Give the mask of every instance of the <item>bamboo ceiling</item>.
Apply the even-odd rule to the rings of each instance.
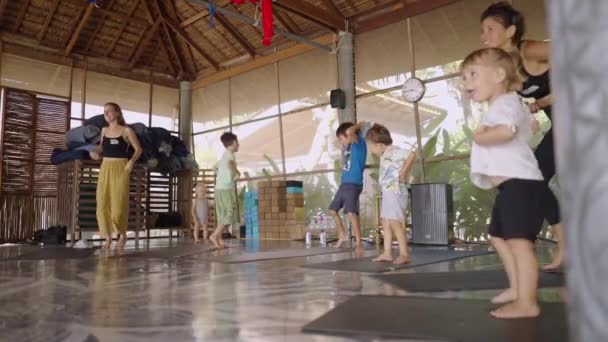
[[[97,0],[98,6],[85,0],[0,0],[0,30],[2,37],[2,51],[35,59],[66,65],[73,65],[106,74],[169,86],[176,86],[179,80],[194,80],[282,50],[297,44],[287,38],[275,34],[271,47],[262,45],[262,29],[219,14],[214,15],[214,27],[210,27],[209,10],[189,0]],[[346,30],[357,33],[374,29],[455,1],[451,0],[273,0],[274,27],[308,39],[313,39],[327,34]],[[215,5],[249,17],[259,17],[259,10],[248,1],[241,5],[235,5],[229,0],[214,0]]]

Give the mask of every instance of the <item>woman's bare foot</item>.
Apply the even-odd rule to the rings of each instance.
[[[517,294],[515,290],[511,288],[508,288],[497,295],[491,299],[491,303],[496,304],[503,304],[515,301],[517,298]]]
[[[348,236],[345,234],[340,234],[339,237],[338,241],[332,246],[336,248],[341,248],[342,246],[342,244],[346,243],[348,240]]]
[[[106,238],[102,246],[102,247],[104,250],[108,250],[110,248],[112,240],[111,237],[107,237],[109,238]]]
[[[373,259],[371,260],[374,262],[380,262],[385,261],[389,262],[393,261],[392,256],[383,254],[380,254],[380,255]]]
[[[540,309],[536,303],[530,304],[525,304],[518,302],[514,302],[502,306],[497,309],[490,312],[490,315],[495,318],[502,319],[535,318],[533,317],[538,317],[540,313]]]
[[[402,264],[406,264],[410,262],[409,256],[400,255],[398,258],[393,261],[393,264],[398,264],[396,265]]]
[[[120,236],[118,240],[117,247],[119,249],[123,249],[125,247],[126,243],[126,233],[124,234],[120,234]]]
[[[198,239],[194,239],[194,243],[197,244],[201,243],[200,242],[200,240]]]

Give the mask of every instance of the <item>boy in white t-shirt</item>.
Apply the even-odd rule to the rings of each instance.
[[[542,225],[543,217],[541,207],[541,201],[543,188],[542,175],[529,143],[532,134],[533,118],[529,111],[515,92],[521,85],[521,78],[512,57],[501,49],[489,48],[473,52],[464,60],[461,67],[466,94],[475,102],[488,102],[489,106],[481,121],[480,126],[474,133],[470,160],[471,166],[471,178],[474,184],[482,189],[499,188],[494,205],[489,230],[491,242],[503,262],[509,281],[509,288],[492,299],[492,303],[504,305],[492,311],[491,315],[501,319],[532,317],[538,316],[540,312],[536,297],[538,278],[538,263],[534,251],[534,243]]]
[[[396,146],[392,144],[393,140],[388,129],[382,125],[374,124],[366,133],[367,145],[372,153],[380,157],[379,180],[382,192],[381,215],[384,238],[384,252],[375,258],[374,262],[391,261],[395,264],[405,264],[410,262],[405,232],[403,228],[405,221],[405,212],[408,200],[407,179],[414,165],[416,154]],[[394,235],[399,243],[399,257],[393,261],[392,252],[392,243]]]

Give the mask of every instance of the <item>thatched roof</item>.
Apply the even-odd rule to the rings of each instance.
[[[201,6],[199,2],[188,0],[97,0],[98,6],[86,0],[0,0],[0,27],[4,52],[66,65],[86,66],[91,70],[128,78],[175,86],[178,80],[187,79],[191,80],[230,68],[242,62],[277,52],[297,43],[277,34],[271,46],[262,45],[262,29],[220,14],[214,16],[214,28],[210,27],[208,7]],[[454,1],[450,0],[273,0],[274,24],[279,29],[310,39],[341,30],[360,32],[376,28]],[[235,5],[229,0],[213,0],[215,5],[252,18],[260,15],[258,8],[247,1],[242,5]]]

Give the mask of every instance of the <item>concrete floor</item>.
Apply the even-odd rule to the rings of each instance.
[[[351,252],[237,264],[223,264],[208,261],[213,256],[250,251],[294,247],[302,247],[304,243],[272,241],[254,245],[250,243],[218,252],[209,252],[172,260],[133,258],[108,258],[97,251],[94,256],[82,259],[30,261],[26,260],[5,260],[10,256],[18,255],[25,246],[0,247],[0,341],[148,341],[351,341],[355,339],[301,333],[301,327],[330,310],[353,295],[368,294],[403,296],[409,294],[373,279],[362,273],[319,270],[298,267],[307,263],[317,263],[353,257]],[[398,272],[424,272],[499,268],[500,264],[496,255],[485,255],[404,270]],[[466,298],[489,298],[498,291],[465,291],[415,295]],[[559,289],[543,289],[538,292],[541,301],[561,301]],[[168,239],[140,243],[140,248],[168,247]],[[541,262],[549,261],[553,246],[538,247]],[[135,251],[134,242],[129,241],[127,252]],[[191,243],[172,239],[171,245]],[[374,255],[376,250],[366,250],[366,255]]]

